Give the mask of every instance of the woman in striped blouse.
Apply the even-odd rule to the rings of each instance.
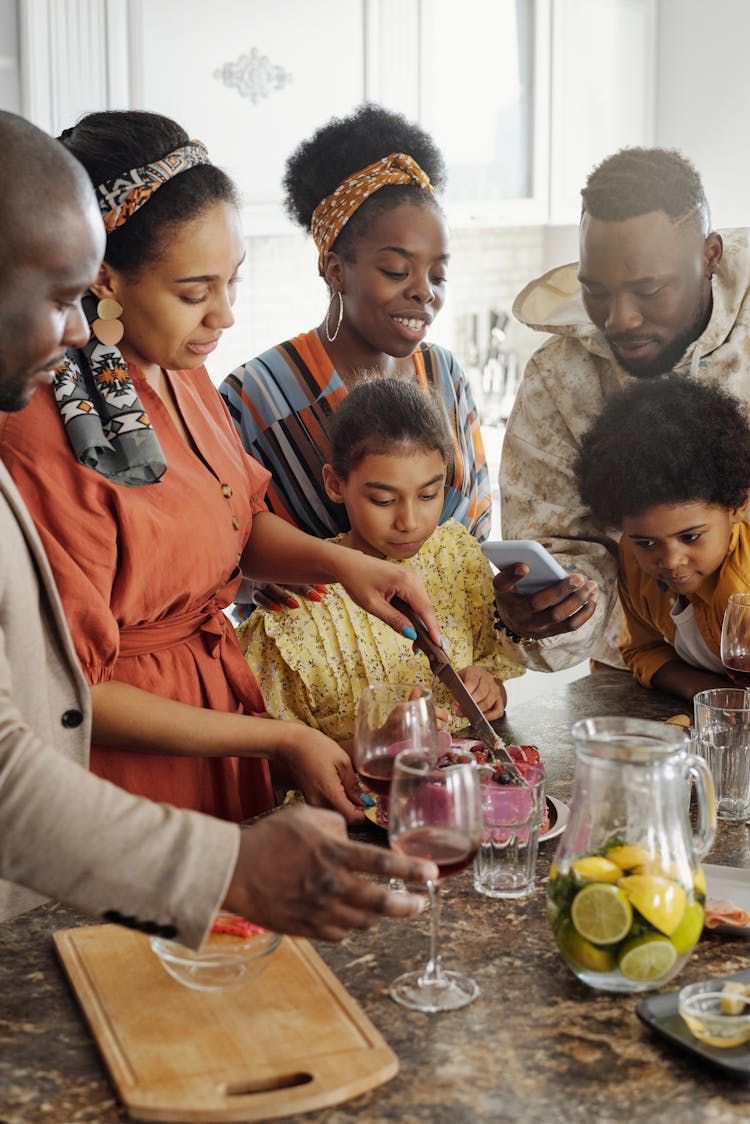
[[[441,520],[456,519],[480,540],[488,536],[491,513],[490,486],[477,414],[468,382],[454,355],[424,338],[444,302],[448,258],[448,231],[434,193],[444,183],[444,159],[428,135],[399,115],[373,105],[365,105],[347,119],[333,119],[296,150],[288,160],[284,182],[288,214],[312,234],[318,253],[318,267],[331,295],[326,315],[318,327],[280,344],[236,369],[220,388],[246,449],[273,474],[266,500],[272,511],[316,537],[329,537],[349,530],[344,507],[330,503],[323,486],[322,467],[330,458],[329,429],[332,415],[352,387],[366,377],[399,377],[416,383],[440,402],[452,434],[453,450]],[[287,595],[277,587],[264,587],[273,600],[285,601]]]

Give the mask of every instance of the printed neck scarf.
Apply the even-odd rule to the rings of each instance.
[[[64,362],[53,380],[53,391],[71,448],[79,462],[117,483],[130,486],[141,486],[158,482],[166,470],[166,462],[157,437],[144,410],[119,349],[115,346],[102,344],[93,335],[82,349],[69,349]],[[98,298],[90,292],[83,300],[84,311],[90,323],[95,319]]]

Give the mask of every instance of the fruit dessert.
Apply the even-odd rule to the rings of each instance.
[[[456,738],[451,740],[451,745],[438,757],[438,766],[442,767],[462,761],[467,750],[473,755],[478,764],[486,768],[485,781],[493,780],[503,783],[509,778],[507,767],[502,761],[490,762],[488,749],[482,741],[465,738]],[[525,765],[541,765],[541,760],[539,752],[535,746],[510,744],[506,748],[522,773]],[[388,826],[388,798],[380,796],[375,809],[375,821],[386,830]],[[549,804],[545,804],[545,812],[540,831],[540,838],[550,830]]]

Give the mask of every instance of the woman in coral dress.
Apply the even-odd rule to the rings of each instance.
[[[81,663],[93,689],[92,770],[135,793],[236,820],[272,806],[268,761],[281,780],[295,784],[312,803],[336,807],[351,821],[362,815],[356,783],[347,755],[318,731],[265,717],[261,693],[241,654],[224,609],[232,603],[244,569],[256,578],[298,582],[343,581],[358,601],[400,629],[408,623],[386,603],[395,592],[405,596],[437,626],[420,582],[402,583],[400,572],[347,561],[352,552],[310,538],[266,510],[263,499],[269,476],[245,451],[202,364],[233,319],[231,309],[244,247],[233,184],[208,158],[204,147],[167,118],[145,113],[92,113],[62,139],[86,167],[98,194],[108,236],[104,263],[85,305],[92,324],[91,342],[79,352],[69,352],[51,387],[39,390],[27,408],[0,421],[0,453],[29,506],[53,568]]]

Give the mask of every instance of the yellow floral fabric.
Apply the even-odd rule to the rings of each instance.
[[[431,684],[437,706],[450,707],[452,700],[445,687],[432,676],[426,656],[412,652],[412,643],[355,604],[340,585],[331,585],[320,603],[298,598],[299,608],[275,612],[258,608],[238,629],[238,641],[260,685],[268,712],[276,717],[298,721],[318,729],[339,742],[353,737],[356,705],[364,685],[385,681]],[[439,526],[417,555],[402,564],[419,569],[437,615],[450,658],[457,670],[472,665],[482,665],[500,680],[522,675],[524,668],[508,656],[493,626],[492,571],[478,544],[464,526],[451,520]],[[452,732],[465,726],[465,720],[456,718],[451,723]]]

